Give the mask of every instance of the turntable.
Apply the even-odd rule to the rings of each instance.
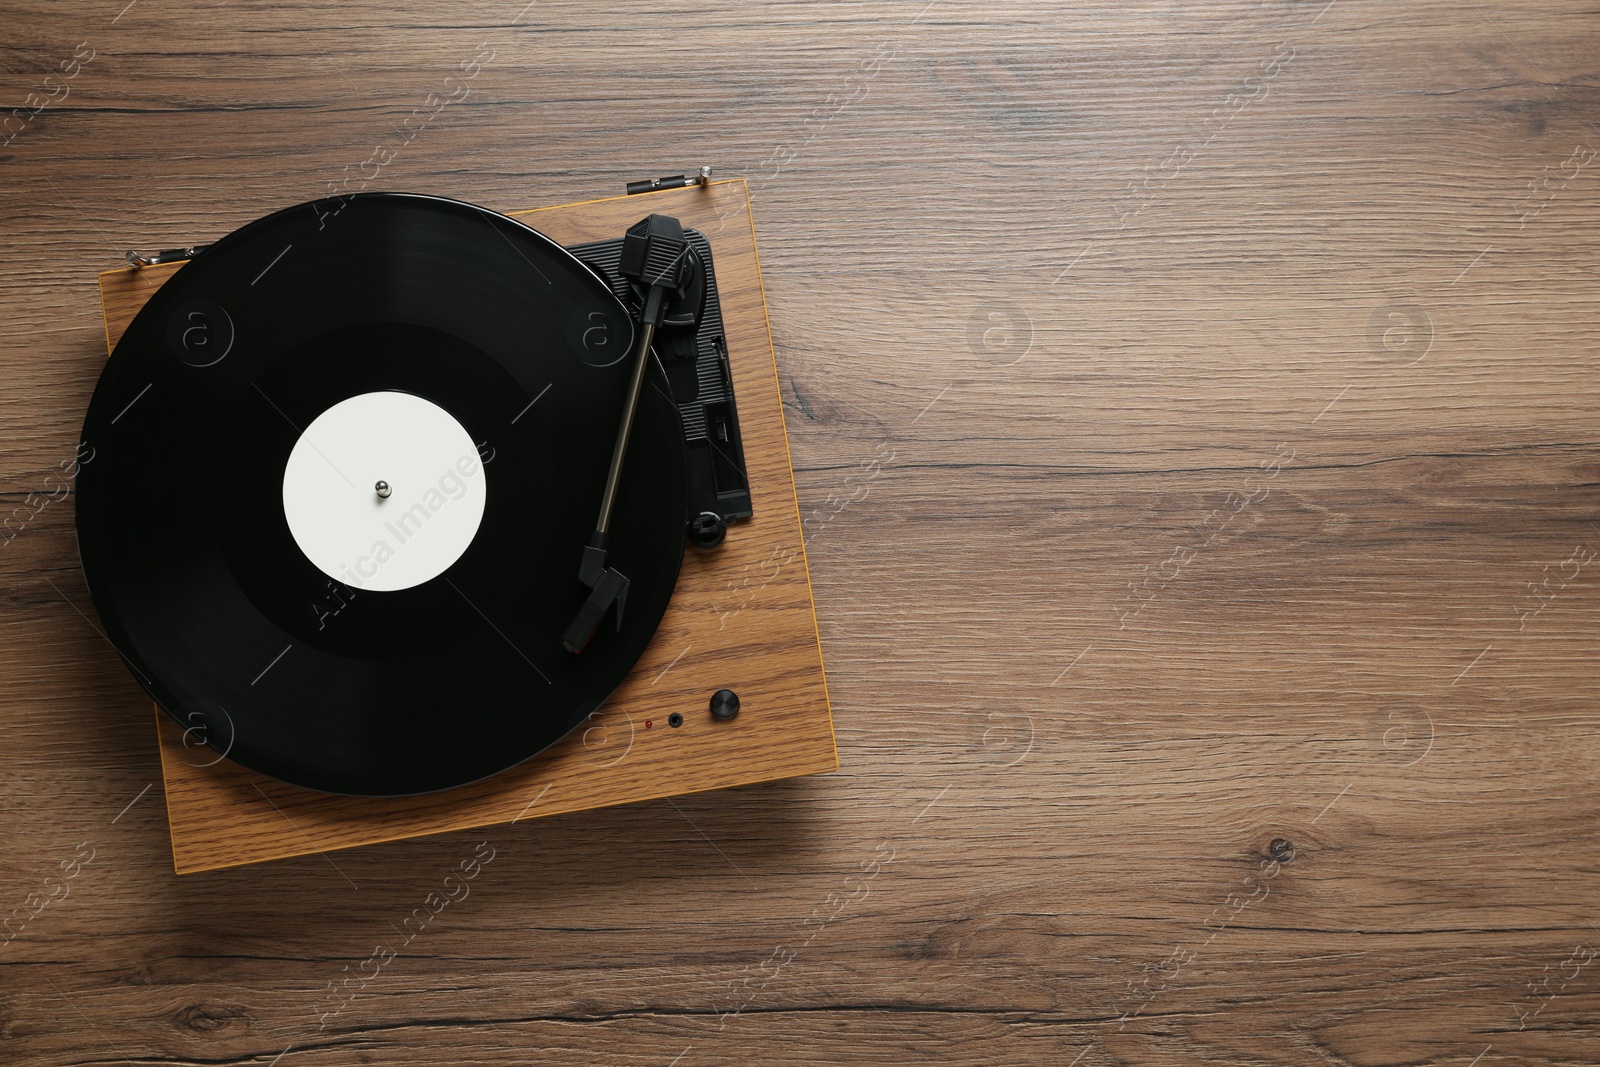
[[[76,515],[85,574],[108,634],[156,705],[175,869],[185,873],[829,770],[837,760],[746,185],[698,179],[677,188],[509,215],[434,197],[367,192],[278,211],[205,247],[136,258],[134,268],[101,275],[110,359],[86,416]]]

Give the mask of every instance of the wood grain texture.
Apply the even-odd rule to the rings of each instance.
[[[48,504],[3,551],[7,833],[0,887],[18,907],[84,841],[96,858],[5,946],[0,1042],[19,1064],[350,1064],[917,1064],[1574,1065],[1600,1062],[1600,933],[1600,720],[1596,675],[1600,590],[1595,519],[1600,177],[1596,14],[1566,0],[1152,3],[685,3],[670,5],[292,3],[266,8],[120,0],[105,7],[8,6],[0,94],[17,105],[84,40],[98,55],[0,155],[11,269],[0,273],[4,493],[16,507],[72,452],[103,346],[94,277],[126,249],[205,241],[360,173],[376,148],[401,148],[371,186],[445,194],[502,209],[612,195],[626,181],[708,163],[750,185],[840,749],[839,773],[390,844],[175,880],[155,788],[122,812],[159,774],[140,691],[91,625],[64,502]],[[486,836],[498,851],[470,888],[403,946],[405,921]],[[408,141],[397,128],[484,42],[496,53],[469,88]]]
[[[836,769],[836,753],[746,185],[735,179],[710,186],[514,213],[564,245],[608,239],[653,210],[670,214],[709,235],[756,513],[714,553],[686,552],[673,600],[644,655],[610,700],[581,729],[511,771],[460,789],[411,798],[346,798],[289,786],[222,759],[158,708],[156,714],[175,870],[181,874],[713,789]],[[105,272],[100,277],[108,346],[114,346],[148,298],[180,265]],[[709,696],[724,687],[738,690],[742,712],[732,723],[716,723],[708,713]],[[440,709],[438,729],[462,729],[464,709]],[[685,716],[677,730],[666,725],[674,711]]]

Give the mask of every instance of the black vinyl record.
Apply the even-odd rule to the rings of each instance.
[[[561,633],[590,592],[577,578],[584,541],[594,524],[625,394],[634,329],[624,307],[588,268],[551,240],[509,217],[455,201],[397,194],[364,194],[287,209],[235,231],[182,268],[153,295],[117,345],[90,403],[83,439],[95,452],[79,473],[76,521],[84,573],[109,635],[149,693],[196,739],[248,767],[293,784],[344,794],[395,795],[441,790],[500,772],[548,746],[598,708],[642,654],[670,600],[681,562],[688,488],[683,430],[660,367],[652,357],[613,517],[609,563],[631,581],[620,626],[613,611],[581,655],[564,650]],[[362,588],[362,575],[311,562],[286,514],[286,465],[307,427],[341,401],[389,392],[422,398],[459,424],[474,450],[453,482],[480,477],[482,516],[464,551],[438,575],[401,589]]]

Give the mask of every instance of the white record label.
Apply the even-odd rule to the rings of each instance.
[[[306,428],[292,450],[285,469],[282,494],[286,521],[299,548],[316,567],[338,581],[360,590],[395,591],[415,587],[441,574],[460,558],[477,534],[486,503],[486,476],[475,445],[464,427],[440,406],[410,393],[380,391],[353,396],[327,409]]]

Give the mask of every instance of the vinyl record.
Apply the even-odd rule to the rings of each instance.
[[[670,600],[683,553],[687,482],[683,430],[660,367],[652,358],[613,518],[610,564],[632,581],[619,628],[613,612],[581,655],[562,648],[561,633],[590,591],[576,579],[584,541],[595,521],[626,386],[634,327],[607,285],[561,247],[518,221],[463,203],[411,195],[366,194],[287,209],[230,234],[183,267],[153,295],[116,347],[88,408],[83,438],[95,453],[79,474],[76,523],[85,575],[110,637],[148,692],[197,740],[257,771],[310,789],[387,796],[447,789],[502,771],[550,745],[602,704],[643,652]]]

